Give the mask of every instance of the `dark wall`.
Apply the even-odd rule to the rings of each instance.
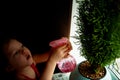
[[[30,2],[5,2],[3,6],[2,5],[1,24],[0,35],[9,36],[14,36],[18,39],[29,48],[30,48],[33,53],[41,53],[49,49],[49,42],[55,39],[57,39],[63,36],[65,36],[69,37],[70,29],[71,14],[72,6],[72,0],[40,0],[39,2],[35,1]]]

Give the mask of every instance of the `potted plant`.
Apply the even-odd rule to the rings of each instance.
[[[82,51],[80,54],[85,57],[86,61],[82,62],[78,67],[79,73],[81,73],[87,79],[99,79],[103,78],[106,74],[106,66],[111,64],[116,58],[120,58],[120,21],[120,1],[118,0],[84,0],[80,1],[76,1],[78,5],[77,11],[78,13],[77,17],[77,21],[76,26],[77,24],[77,28],[76,33],[78,34],[74,36],[78,41],[76,42],[81,44],[80,50]],[[73,75],[71,72],[71,76]],[[74,80],[76,80],[75,77]],[[85,80],[84,78],[83,80]],[[82,64],[84,65],[81,65]],[[77,78],[77,75],[76,76]]]

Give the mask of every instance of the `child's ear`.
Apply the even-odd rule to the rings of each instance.
[[[9,72],[13,71],[15,69],[10,65],[9,64],[6,68],[6,71]]]

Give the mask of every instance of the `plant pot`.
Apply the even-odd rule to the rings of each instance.
[[[111,76],[107,68],[105,67],[104,66],[105,74],[105,75],[99,79],[92,79],[84,76],[80,73],[79,68],[79,66],[83,63],[81,62],[82,63],[78,64],[75,70],[71,72],[70,76],[70,80],[112,80]],[[83,60],[83,62],[84,62],[84,61]]]

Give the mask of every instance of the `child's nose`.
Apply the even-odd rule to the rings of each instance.
[[[24,56],[26,54],[25,49],[22,49],[21,52]]]

